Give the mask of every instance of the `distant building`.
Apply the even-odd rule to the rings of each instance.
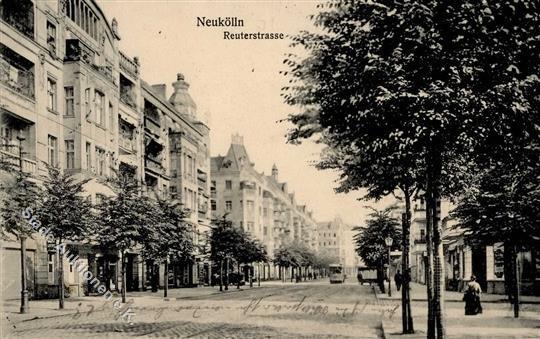
[[[317,231],[318,251],[323,254],[325,253],[336,258],[336,261],[344,266],[345,272],[348,276],[354,275],[360,262],[361,262],[356,252],[353,238],[355,233],[350,225],[345,224],[340,217],[335,217],[332,221],[320,222],[318,223]]]
[[[275,250],[293,240],[300,241],[311,247],[316,245],[314,234],[316,226],[312,212],[308,210],[306,206],[297,204],[294,193],[290,193],[286,183],[280,181],[277,165],[272,166],[271,175],[260,174],[255,168],[255,164],[251,162],[243,141],[243,137],[239,135],[233,135],[231,144],[225,156],[212,157],[211,168],[211,206],[213,218],[218,219],[225,217],[236,226],[241,227],[265,245],[270,257],[274,256]],[[278,275],[276,269],[271,267],[260,273],[266,278],[274,278]]]

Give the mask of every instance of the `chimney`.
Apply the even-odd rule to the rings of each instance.
[[[166,84],[156,84],[151,86],[156,94],[157,94],[162,98],[166,100]]]
[[[272,174],[273,179],[277,182],[278,182],[278,169],[276,165],[274,164],[273,164],[271,172]]]

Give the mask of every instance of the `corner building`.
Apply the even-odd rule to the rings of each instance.
[[[196,245],[205,245],[210,223],[209,199],[210,195],[210,130],[207,123],[197,113],[196,105],[188,92],[189,86],[181,74],[177,75],[171,96],[167,100],[165,84],[150,85],[141,79],[141,67],[138,58],[128,56],[120,50],[121,35],[118,22],[113,18],[110,22],[94,0],[65,0],[53,1],[3,0],[0,4],[0,158],[19,165],[19,151],[22,147],[22,170],[30,174],[37,184],[45,178],[47,164],[57,166],[83,179],[90,179],[85,188],[88,199],[95,203],[114,193],[103,183],[116,170],[130,173],[140,182],[146,196],[152,198],[156,196],[182,202],[189,211],[188,221],[193,227],[192,235]],[[28,284],[31,298],[54,297],[57,292],[57,272],[54,246],[37,237],[28,241]],[[113,292],[121,286],[119,253],[99,249],[93,245],[74,244],[79,256],[95,277],[109,284]],[[210,265],[204,254],[196,252],[184,262],[170,265],[169,286],[196,286],[208,282]],[[2,242],[2,259],[10,264],[2,266],[2,285],[5,299],[18,298],[20,294],[20,248],[14,238]],[[149,285],[149,268],[135,248],[128,252],[127,290],[144,290]],[[71,295],[81,296],[89,293],[81,275],[66,260],[64,276]],[[3,173],[0,182],[7,183],[14,178]]]

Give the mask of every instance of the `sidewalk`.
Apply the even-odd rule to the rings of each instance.
[[[85,312],[92,308],[97,310],[106,307],[112,308],[112,302],[122,296],[114,291],[112,300],[107,301],[101,296],[70,297],[65,299],[65,307],[62,311],[58,309],[58,299],[29,300],[29,312],[25,314],[19,314],[20,300],[16,299],[3,301],[0,314],[3,319],[8,319],[9,322],[15,323],[37,319],[51,318],[65,316],[71,316],[79,312]],[[229,285],[229,291],[219,292],[219,286],[210,287],[182,288],[170,288],[168,291],[168,298],[163,298],[163,288],[156,292],[147,291],[139,292],[128,292],[126,295],[126,300],[134,299],[134,304],[139,307],[143,306],[154,305],[156,300],[159,299],[166,301],[188,299],[213,295],[229,293],[238,293],[252,289],[248,285],[241,286],[238,290],[235,285]],[[261,282],[261,287],[277,283],[275,282]],[[258,288],[257,284],[254,284],[252,290]]]
[[[410,296],[412,301],[426,301],[427,297],[426,286],[418,283],[410,282],[411,292]],[[482,303],[509,303],[506,295],[482,293]],[[445,295],[445,301],[450,302],[462,302],[463,293],[454,291],[444,291]],[[392,299],[401,300],[401,291],[397,291],[394,283],[392,281],[392,297],[388,297],[388,294],[377,293],[377,297],[380,299]],[[520,296],[520,304],[540,304],[540,296]],[[386,283],[385,285],[386,289],[388,286]]]
[[[540,338],[540,297],[534,296],[523,297],[522,303],[520,307],[520,318],[514,318],[512,307],[503,295],[483,294],[482,298],[484,313],[474,316],[464,316],[464,305],[461,292],[445,291],[445,321],[447,338]],[[401,321],[401,307],[397,309],[394,318],[382,318],[383,333],[385,338],[426,338],[427,323],[426,286],[415,283],[411,283],[412,310],[415,334],[401,335],[402,326]],[[400,304],[401,292],[397,292],[394,287],[391,298],[386,294],[377,293],[378,300]]]

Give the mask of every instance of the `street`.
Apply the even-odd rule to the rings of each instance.
[[[23,320],[17,313],[6,312],[3,322],[7,337],[28,338],[133,337],[231,338],[380,338],[382,334],[381,327],[381,316],[389,319],[401,317],[396,311],[398,303],[394,301],[378,301],[370,286],[360,286],[351,281],[341,285],[330,285],[326,279],[317,281],[297,284],[275,282],[251,289],[246,285],[239,291],[232,285],[228,292],[220,293],[217,288],[181,289],[170,290],[167,300],[161,299],[162,291],[155,295],[147,292],[128,294],[128,300],[133,299],[131,306],[136,314],[131,325],[121,319],[115,320],[115,311],[100,298],[93,297],[67,301],[66,306],[70,313],[59,314],[51,307],[48,318]],[[34,309],[38,304],[52,301],[37,301],[30,304]]]

